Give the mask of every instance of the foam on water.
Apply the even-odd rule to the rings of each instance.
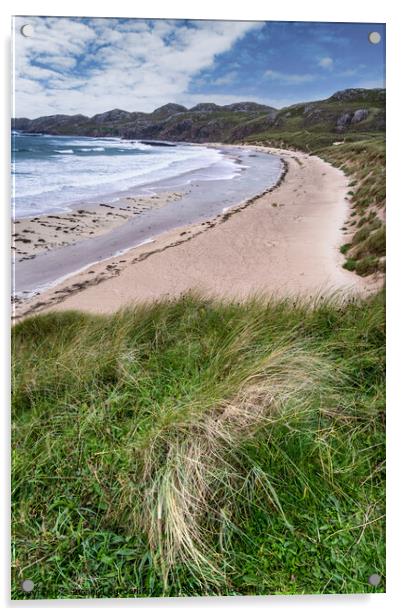
[[[242,167],[218,150],[201,146],[178,144],[173,147],[144,144],[137,141],[128,141],[116,138],[103,138],[69,137],[15,133],[13,137],[13,213],[16,218],[32,216],[58,211],[64,211],[77,202],[102,198],[119,193],[142,186],[190,173],[192,179],[203,181],[232,178],[241,173]]]

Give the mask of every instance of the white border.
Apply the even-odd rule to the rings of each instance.
[[[290,0],[274,3],[258,0],[249,0],[235,4],[237,0],[203,0],[199,2],[172,0],[168,2],[148,0],[145,4],[119,0],[102,4],[94,0],[34,0],[2,0],[0,21],[2,50],[1,77],[1,91],[3,147],[1,151],[2,193],[1,258],[2,304],[2,322],[0,347],[3,351],[0,390],[3,394],[3,482],[9,498],[9,447],[8,392],[10,379],[9,364],[9,322],[10,314],[8,298],[10,289],[9,242],[10,228],[8,207],[10,186],[9,172],[10,98],[10,28],[12,15],[70,15],[217,19],[364,22],[387,23],[387,199],[388,203],[387,226],[387,333],[388,372],[387,439],[388,462],[387,519],[387,591],[386,595],[301,596],[246,597],[232,598],[116,600],[9,602],[9,524],[8,500],[2,492],[1,505],[2,554],[0,575],[2,606],[21,614],[26,608],[35,611],[50,607],[54,610],[71,607],[93,613],[101,607],[110,611],[117,608],[154,611],[161,610],[170,614],[181,610],[241,613],[246,609],[253,609],[256,614],[296,611],[302,616],[325,613],[377,615],[380,609],[384,614],[396,604],[400,593],[402,547],[401,536],[402,504],[400,474],[401,426],[402,411],[397,402],[400,397],[400,361],[402,308],[399,271],[402,265],[402,231],[401,226],[402,204],[400,180],[401,157],[398,150],[402,123],[400,108],[401,94],[399,89],[402,52],[397,3],[392,0],[353,2],[347,0],[325,3],[312,0]]]

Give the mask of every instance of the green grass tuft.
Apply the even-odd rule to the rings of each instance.
[[[378,258],[370,255],[371,256],[366,256],[360,259],[356,263],[356,273],[361,276],[365,276],[373,273],[379,270],[379,262]]]
[[[351,271],[355,271],[357,262],[355,259],[351,258],[347,258],[343,265],[343,268],[348,270]]]
[[[27,598],[19,584],[30,577],[36,585],[29,598],[61,598],[173,596],[298,593],[383,592],[384,582],[375,588],[368,584],[369,575],[378,571],[384,581],[384,298],[382,293],[366,300],[278,301],[255,299],[241,304],[213,302],[194,295],[125,310],[110,316],[91,316],[76,312],[49,313],[25,319],[13,328],[13,447],[12,474],[13,599]]]
[[[351,246],[351,244],[350,243],[346,243],[341,246],[340,251],[342,254],[346,254],[350,248]]]

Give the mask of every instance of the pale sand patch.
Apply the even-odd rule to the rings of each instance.
[[[79,240],[103,234],[123,224],[128,220],[149,210],[164,207],[167,203],[181,199],[182,193],[178,192],[162,192],[151,195],[126,196],[114,201],[102,200],[96,205],[83,204],[75,209],[27,218],[18,219],[13,223],[12,244],[12,250],[17,261],[33,258],[39,254],[63,246],[73,244]]]
[[[303,153],[271,148],[260,148],[281,156],[288,163],[288,171],[283,183],[272,191],[233,208],[212,220],[162,235],[151,244],[130,250],[122,256],[99,263],[72,277],[21,307],[21,313],[46,309],[77,309],[97,313],[109,313],[131,303],[176,297],[190,289],[211,296],[243,299],[257,293],[273,295],[277,297],[325,295],[337,291],[349,294],[367,294],[381,287],[383,276],[362,278],[342,268],[343,258],[338,249],[344,241],[342,227],[349,214],[349,204],[347,199],[348,179],[343,172],[320,159]]]

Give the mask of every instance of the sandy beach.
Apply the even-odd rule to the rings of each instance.
[[[97,313],[110,313],[133,302],[151,301],[167,297],[172,298],[191,290],[211,296],[242,299],[252,294],[267,294],[279,297],[324,295],[338,291],[348,294],[368,294],[381,285],[381,278],[373,276],[363,278],[342,268],[343,259],[338,247],[345,242],[350,234],[347,227],[349,204],[347,197],[349,181],[343,172],[315,156],[293,151],[255,146],[256,150],[272,153],[280,157],[286,166],[286,173],[277,186],[239,204],[208,220],[162,234],[146,245],[132,249],[119,256],[96,263],[62,281],[57,285],[15,305],[15,317],[50,309],[77,309]]]
[[[14,301],[19,302],[60,282],[75,273],[83,271],[90,265],[112,258],[138,246],[142,246],[171,231],[213,219],[227,209],[264,192],[277,183],[283,172],[283,163],[280,157],[233,146],[210,147],[214,159],[218,150],[226,168],[222,170],[220,164],[183,173],[136,187],[117,198],[115,193],[98,197],[97,203],[83,200],[71,205],[67,215],[61,217],[69,226],[62,228],[60,214],[33,220],[33,224],[39,224],[39,231],[50,230],[52,246],[50,250],[46,250],[46,242],[42,236],[35,241],[24,224],[20,235],[14,238],[16,245],[31,246],[38,252],[30,254],[16,254],[13,284]],[[140,194],[149,196],[148,207],[138,205]],[[93,218],[91,208],[94,204],[97,214]],[[230,171],[228,175],[226,163],[230,164]],[[94,223],[97,227],[96,232],[92,231]],[[57,236],[61,243],[56,246]]]
[[[162,192],[162,193],[146,196],[126,197],[96,205],[83,204],[82,207],[62,213],[56,213],[28,218],[18,219],[13,222],[12,249],[16,260],[20,262],[34,258],[38,255],[63,246],[68,246],[80,240],[104,234],[146,211],[163,207],[168,203],[179,199],[182,195],[178,192]]]

